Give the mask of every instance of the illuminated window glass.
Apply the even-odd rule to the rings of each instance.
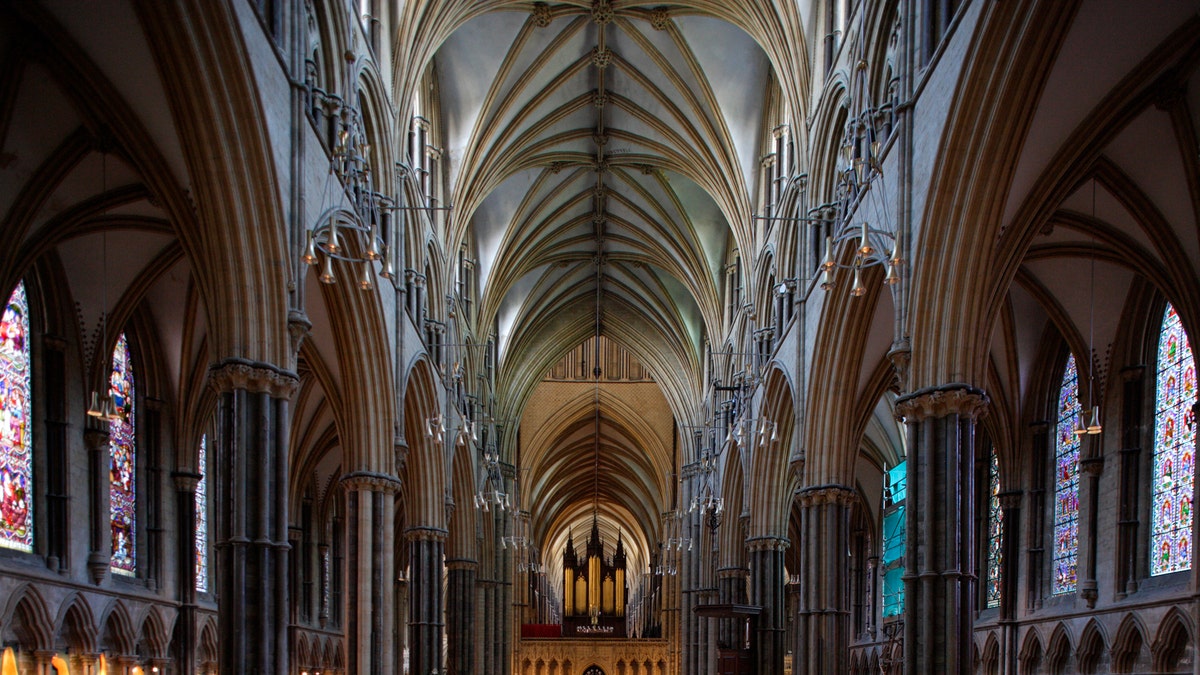
[[[1082,409],[1079,402],[1078,376],[1074,356],[1070,355],[1059,388],[1055,452],[1055,485],[1053,571],[1052,593],[1057,595],[1076,591],[1076,582],[1078,541],[1078,501],[1080,437],[1074,433]]]
[[[134,388],[134,378],[131,355],[126,337],[123,332],[118,338],[113,354],[109,394],[118,417],[109,422],[110,450],[110,515],[112,535],[112,549],[111,566],[114,573],[133,576],[136,572],[136,454]]]
[[[1000,488],[998,458],[994,446],[990,454],[989,468],[988,507],[988,536],[986,589],[987,593],[986,603],[988,608],[999,607],[1001,598],[1001,572],[1003,559],[1002,552],[1003,513],[1000,507],[999,492]]]
[[[887,472],[884,497],[883,534],[882,541],[883,547],[880,563],[882,578],[882,614],[885,618],[899,616],[904,612],[904,558],[906,543],[906,523],[905,510],[906,488],[906,460]]]
[[[1151,528],[1151,575],[1157,575],[1191,568],[1192,500],[1194,477],[1195,422],[1194,407],[1197,399],[1195,367],[1189,341],[1174,307],[1167,305],[1158,342],[1154,430],[1153,473]]]
[[[0,317],[0,547],[29,552],[33,551],[33,465],[30,422],[31,414],[31,394],[28,305],[24,284],[18,282]]]
[[[207,493],[208,489],[207,436],[203,435],[200,443],[198,457],[198,471],[203,475],[196,485],[195,502],[196,515],[195,532],[195,547],[196,563],[195,567],[196,581],[196,590],[207,593],[209,580],[208,549],[208,516]]]

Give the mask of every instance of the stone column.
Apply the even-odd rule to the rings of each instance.
[[[431,675],[435,670],[440,674],[443,668],[442,655],[442,643],[444,630],[442,580],[445,541],[447,533],[444,529],[429,527],[417,527],[408,529],[410,570],[409,583],[409,675]]]
[[[1080,472],[1086,478],[1086,492],[1081,491],[1087,498],[1081,500],[1086,506],[1086,512],[1081,513],[1081,521],[1086,524],[1086,535],[1085,546],[1080,557],[1080,574],[1079,593],[1089,608],[1094,608],[1098,597],[1098,588],[1096,576],[1099,498],[1099,482],[1105,461],[1101,451],[1099,437],[1094,435],[1086,435],[1081,450]]]
[[[784,663],[786,623],[784,589],[784,553],[789,541],[784,538],[765,536],[748,539],[752,603],[762,608],[756,624],[756,673],[782,673]]]
[[[110,486],[110,470],[111,458],[109,446],[109,436],[106,423],[100,423],[104,428],[87,428],[83,436],[88,450],[89,470],[90,537],[87,565],[92,583],[99,584],[107,577],[111,561],[112,544]]]
[[[1007,663],[1007,672],[1016,673],[1020,646],[1018,641],[1019,629],[1017,622],[1018,568],[1020,549],[1020,526],[1022,491],[1018,490],[1002,491],[998,496],[1002,512],[1003,529],[1001,535],[1001,580],[1000,621],[1003,633],[1003,645],[1002,652]]]
[[[1045,519],[1040,515],[1045,513],[1046,505],[1046,482],[1048,474],[1047,463],[1051,461],[1053,456],[1049,422],[1040,421],[1031,424],[1031,464],[1029,497],[1030,513],[1035,515],[1031,518],[1026,539],[1028,545],[1025,568],[1026,574],[1026,595],[1025,608],[1029,610],[1041,609],[1042,604],[1045,570]]]
[[[476,611],[475,605],[477,561],[465,559],[455,559],[447,561],[447,589],[448,657],[447,672],[453,675],[473,675],[475,671],[474,662]]]
[[[342,484],[346,492],[346,566],[345,599],[347,672],[391,674],[395,659],[393,653],[394,606],[389,602],[394,578],[393,542],[394,522],[394,496],[399,490],[401,482],[394,476],[361,471],[342,476]]]
[[[176,490],[176,558],[178,586],[177,592],[180,602],[179,613],[175,626],[175,651],[173,657],[182,673],[196,673],[199,665],[195,647],[198,637],[196,595],[196,519],[197,515],[196,488],[203,476],[198,473],[176,472],[172,474]]]
[[[746,587],[747,569],[740,567],[726,567],[717,570],[717,586],[718,602],[722,604],[747,604]],[[734,648],[741,639],[740,628],[741,620],[729,619],[722,619],[718,621],[719,628],[717,641],[719,648]]]
[[[918,390],[897,400],[896,413],[907,422],[909,456],[907,468],[904,655],[906,675],[933,673],[967,675],[972,669],[972,624],[975,613],[974,571],[974,433],[976,421],[990,402],[984,392],[964,384],[956,383]]]
[[[848,557],[850,508],[856,496],[854,489],[838,485],[810,487],[800,492],[800,599],[798,615],[798,640],[794,648],[793,673],[816,673],[847,672],[850,640],[848,592],[850,583]]]
[[[289,675],[288,624],[289,591],[288,475],[289,402],[299,385],[296,375],[267,364],[230,359],[210,367],[210,384],[218,394],[215,495],[216,595],[221,599],[218,608],[219,671],[252,675]]]

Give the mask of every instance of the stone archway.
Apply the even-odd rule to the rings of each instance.
[[[605,675],[604,670],[597,665],[591,665],[584,671],[582,675]]]

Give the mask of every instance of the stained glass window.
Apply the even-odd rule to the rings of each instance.
[[[880,564],[882,579],[882,614],[884,618],[902,615],[904,609],[904,588],[903,583],[906,534],[905,500],[906,496],[906,460],[887,472],[884,494],[883,535]]]
[[[33,469],[30,422],[31,412],[31,392],[28,306],[24,283],[18,283],[0,317],[0,547],[32,553],[33,543]]]
[[[1000,490],[998,457],[994,447],[990,451],[990,460],[988,466],[989,476],[988,499],[988,538],[986,587],[987,591],[986,603],[988,608],[999,607],[1001,598],[1001,572],[1003,559],[1002,552],[1003,514],[1000,504],[999,495]]]
[[[1078,374],[1074,357],[1072,354],[1068,359],[1059,390],[1055,451],[1055,490],[1052,594],[1074,593],[1076,587],[1078,536],[1078,505],[1080,437],[1074,433],[1080,413]]]
[[[203,435],[200,442],[198,457],[198,470],[202,475],[196,486],[195,498],[196,520],[195,526],[196,584],[196,590],[202,592],[208,592],[209,571],[208,560],[208,516],[207,493],[208,474],[207,453],[207,436]]]
[[[109,394],[119,417],[109,423],[110,447],[110,515],[112,535],[112,547],[111,566],[114,573],[132,576],[136,573],[136,454],[134,388],[134,377],[131,355],[126,337],[123,332],[118,338],[113,354]]]
[[[1192,502],[1194,475],[1196,377],[1194,361],[1188,338],[1174,308],[1168,304],[1164,316],[1158,344],[1157,367],[1151,527],[1151,575],[1157,575],[1191,568]]]

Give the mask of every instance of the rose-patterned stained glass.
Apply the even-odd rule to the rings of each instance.
[[[1158,344],[1157,367],[1150,554],[1152,576],[1191,568],[1192,527],[1192,499],[1194,479],[1195,426],[1194,408],[1197,398],[1195,366],[1189,340],[1174,308],[1169,304],[1164,315]]]
[[[1053,566],[1052,593],[1057,595],[1076,591],[1076,580],[1078,543],[1079,458],[1081,439],[1074,432],[1081,413],[1078,378],[1075,360],[1072,354],[1068,359],[1059,390],[1055,450],[1055,486]]]
[[[0,317],[0,547],[29,552],[33,551],[33,464],[30,423],[31,413],[31,390],[28,304],[24,286],[22,282],[17,284]]]
[[[1002,550],[1003,512],[1000,506],[999,493],[1000,489],[998,457],[993,446],[990,454],[989,471],[987,576],[987,595],[986,602],[988,608],[999,607],[1001,599],[1001,572],[1003,560]]]
[[[202,434],[198,455],[198,472],[203,475],[197,484],[195,494],[195,551],[196,559],[195,572],[196,591],[205,592],[209,591],[208,538],[208,506],[207,502],[208,490],[207,436]]]
[[[126,336],[123,332],[119,337],[113,352],[109,395],[119,417],[109,422],[110,450],[110,515],[112,535],[111,568],[115,574],[136,575],[136,452],[134,390],[134,375],[131,356]]]

